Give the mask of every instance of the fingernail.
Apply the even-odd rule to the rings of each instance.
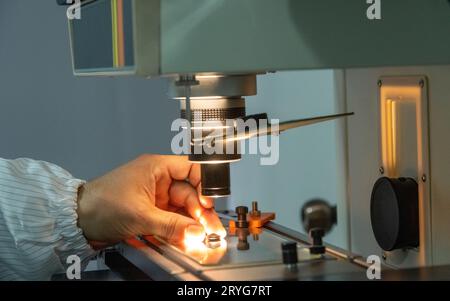
[[[204,207],[208,205],[207,201],[206,201],[201,195],[199,199],[200,201],[200,202]]]
[[[201,195],[200,194],[199,198],[201,205],[206,208],[210,208],[211,207],[211,203],[209,199]]]

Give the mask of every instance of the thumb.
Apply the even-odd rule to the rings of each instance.
[[[205,235],[205,231],[202,225],[190,218],[176,213],[165,211],[155,207],[149,213],[147,223],[147,229],[144,229],[151,234],[159,236],[169,241],[178,242],[182,241],[186,238],[194,239],[196,238],[199,240],[203,239]]]

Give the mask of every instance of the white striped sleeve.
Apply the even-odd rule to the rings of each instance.
[[[73,255],[79,256],[84,266],[95,253],[87,242],[81,230],[77,225],[77,198],[78,190],[84,181],[73,178],[67,171],[53,164],[24,158],[13,160],[0,159],[0,280],[49,280],[54,273],[65,273],[67,265],[66,261],[68,256]]]

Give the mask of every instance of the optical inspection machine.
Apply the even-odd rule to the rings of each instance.
[[[268,119],[266,114],[247,115],[245,97],[257,94],[257,76],[264,77],[265,73],[307,69],[339,69],[344,112],[280,123],[277,127],[256,128],[241,135],[231,126],[235,139],[218,138],[224,149],[252,136],[276,134],[288,129],[342,117],[345,136],[347,200],[336,203],[347,215],[348,248],[339,248],[325,243],[323,238],[341,219],[334,206],[323,200],[312,200],[299,207],[299,216],[306,232],[281,226],[274,213],[266,212],[255,202],[250,209],[244,206],[219,213],[228,233],[225,240],[210,233],[200,245],[171,245],[157,237],[140,237],[123,243],[115,249],[105,251],[99,261],[124,275],[134,270],[139,279],[172,280],[324,280],[367,279],[367,257],[374,255],[381,259],[383,279],[450,279],[450,241],[447,236],[450,229],[450,86],[450,6],[447,0],[426,1],[414,0],[382,1],[382,19],[370,21],[365,14],[369,4],[362,0],[88,0],[81,2],[81,17],[68,20],[74,75],[79,76],[114,76],[167,77],[171,82],[169,94],[180,101],[181,117],[190,121],[187,126],[200,132],[200,139],[190,144],[203,143],[211,132],[210,122],[226,128],[226,120]],[[242,158],[238,153],[211,153],[204,151],[188,155],[190,160],[201,164],[202,195],[214,197],[230,195],[230,163]]]

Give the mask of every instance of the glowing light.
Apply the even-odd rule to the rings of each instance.
[[[202,226],[205,227],[205,230],[207,234],[209,234],[207,230],[206,229],[207,224],[206,220],[203,216],[199,216],[199,221]]]
[[[205,239],[205,235],[206,235],[204,231],[190,231],[188,226],[188,228],[186,228],[184,235],[184,241],[185,245],[194,245],[198,243],[203,241]]]
[[[227,235],[226,230],[223,228],[218,229],[214,228],[211,227],[207,222],[206,218],[200,215],[198,219],[199,223],[204,227],[206,235],[208,235],[214,233],[220,236],[222,239],[226,237]]]
[[[227,243],[225,239],[221,239],[220,244],[217,248],[210,248],[206,246],[204,242],[188,243],[185,242],[184,246],[184,250],[187,255],[195,259],[201,264],[210,265],[219,263],[225,254],[227,250]]]
[[[184,240],[184,244],[187,246],[192,246],[200,243],[204,240],[205,236],[203,235],[195,235],[186,233],[185,236]]]
[[[208,197],[210,198],[217,199],[228,197],[230,195],[209,195]]]
[[[381,89],[380,99],[381,111],[381,144],[382,160],[385,171],[385,175],[391,177],[399,177],[399,145],[401,136],[399,136],[400,125],[400,110],[402,106],[406,104],[412,99],[420,99],[421,87],[394,85],[383,85]],[[416,102],[416,109],[420,105]]]
[[[223,228],[221,229],[219,229],[214,232],[215,233],[219,235],[222,239],[226,237],[227,235],[227,233],[225,229]]]

